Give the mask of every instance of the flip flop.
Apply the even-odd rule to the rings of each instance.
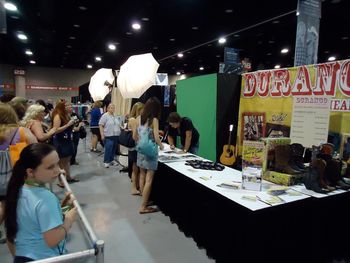
[[[134,193],[130,193],[133,195],[140,195],[141,197],[141,195],[140,191],[138,191]]]
[[[152,213],[160,211],[156,208],[148,207],[144,210],[143,211],[139,211],[140,214]]]

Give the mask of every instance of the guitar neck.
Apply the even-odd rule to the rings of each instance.
[[[231,137],[231,135],[232,131],[229,132],[228,146],[230,147]]]

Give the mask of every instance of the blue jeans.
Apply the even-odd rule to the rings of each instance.
[[[118,136],[107,136],[109,137],[105,137],[104,144],[104,163],[109,163],[113,161],[114,159],[114,155],[115,155],[118,143]]]
[[[15,256],[14,261],[12,262],[17,263],[23,263],[33,261],[35,260],[25,257],[19,256]]]

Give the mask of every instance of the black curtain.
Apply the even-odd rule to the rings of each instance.
[[[230,124],[234,124],[233,130],[231,136],[231,144],[235,146],[236,144],[236,137],[238,122],[239,106],[241,86],[241,79],[240,75],[232,74],[217,74],[217,96],[216,119],[216,156],[218,161],[223,150],[223,146],[228,143],[229,132],[229,128]]]
[[[90,101],[92,102],[93,100],[90,95],[90,93],[88,89],[89,85],[89,82],[84,84],[80,86],[79,87],[79,101],[80,99],[81,103],[85,103],[86,101]]]

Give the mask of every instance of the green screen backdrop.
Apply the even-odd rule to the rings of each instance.
[[[199,150],[198,155],[204,158],[214,161],[216,160],[216,115],[217,93],[217,74],[211,74],[207,75],[176,81],[176,101],[178,113],[183,117],[188,117],[192,120],[200,135]]]

